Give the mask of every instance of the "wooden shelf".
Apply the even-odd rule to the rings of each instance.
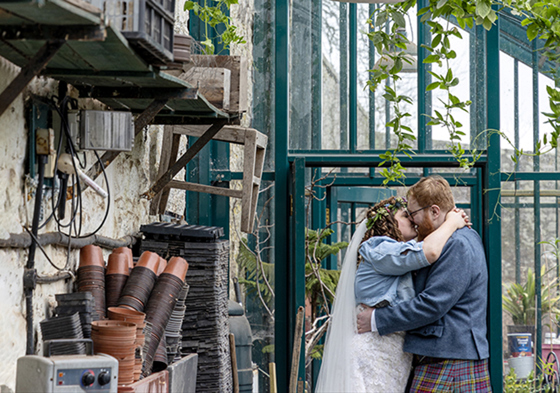
[[[165,91],[167,101],[158,115],[158,119],[164,118],[167,124],[188,121],[189,117],[199,118],[224,119],[236,118],[238,114],[229,114],[214,107],[188,83],[146,63],[133,49],[121,32],[111,26],[105,26],[101,20],[99,10],[80,0],[44,0],[4,1],[0,0],[0,29],[3,39],[0,43],[0,56],[25,69],[46,43],[55,40],[63,40],[64,44],[57,48],[45,65],[39,70],[40,74],[71,84],[79,89],[81,97],[91,97],[99,100],[115,110],[127,110],[136,113],[143,113],[155,99],[161,99]],[[138,90],[151,89],[149,94],[132,94],[131,87]],[[37,64],[34,69],[40,68],[41,64]],[[103,40],[98,34],[104,34]],[[11,102],[2,106],[9,106]]]

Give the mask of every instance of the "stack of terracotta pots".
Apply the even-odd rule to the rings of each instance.
[[[132,250],[130,248],[126,247],[120,247],[113,250],[113,253],[118,254],[122,253],[126,255],[128,263],[129,273],[133,268],[134,267]]]
[[[159,277],[146,306],[146,320],[152,324],[152,330],[142,371],[145,377],[151,372],[155,354],[161,339],[165,340],[165,329],[176,303],[178,297],[183,287],[185,278],[188,268],[188,263],[182,258],[173,256]]]
[[[100,319],[105,319],[105,265],[101,248],[94,245],[88,245],[80,249],[80,258],[79,267],[77,273],[77,282],[78,292],[91,292],[95,302],[94,307]]]
[[[122,291],[129,276],[129,267],[128,256],[124,253],[117,253],[113,252],[108,259],[105,281],[106,297],[106,304],[107,308],[116,307]]]
[[[92,322],[92,339],[94,343],[94,348],[97,353],[104,353],[112,356],[118,360],[119,365],[118,385],[129,384],[134,383],[135,350],[136,334],[137,328],[136,324],[128,322],[111,320],[105,321],[96,321]]]
[[[143,360],[142,357],[142,353],[145,340],[144,329],[146,325],[145,320],[145,314],[137,311],[123,308],[111,307],[108,310],[108,316],[110,320],[116,320],[133,323],[136,325],[136,339],[134,344],[135,350],[134,377],[134,381],[138,381],[140,379]]]
[[[156,253],[145,251],[141,256],[136,266],[132,270],[124,288],[118,301],[118,307],[127,308],[142,312],[149,298],[157,278],[156,274],[160,263],[160,257]]]

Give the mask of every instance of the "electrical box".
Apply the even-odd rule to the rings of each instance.
[[[33,355],[20,357],[17,362],[16,393],[25,393],[29,392],[40,393],[70,393],[88,392],[95,393],[118,393],[118,360],[106,354],[97,355],[71,355],[44,357]]]
[[[72,138],[77,144],[81,150],[100,150],[131,151],[133,146],[134,136],[134,124],[131,112],[104,111],[94,110],[84,110],[77,112],[72,112],[68,114],[68,120],[70,131]]]

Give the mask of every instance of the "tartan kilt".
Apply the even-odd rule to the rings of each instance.
[[[488,359],[482,360],[446,360],[440,363],[428,364],[416,367],[414,371],[414,377],[411,387],[410,392],[421,393],[435,392],[474,393],[492,392],[489,373],[488,363]]]

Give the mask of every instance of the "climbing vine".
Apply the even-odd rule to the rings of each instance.
[[[560,3],[556,0],[536,2],[509,0],[430,0],[429,5],[419,10],[420,21],[428,26],[432,39],[430,43],[423,46],[430,54],[422,61],[426,64],[438,64],[442,73],[428,71],[433,78],[426,88],[427,91],[440,90],[444,93],[444,99],[440,100],[443,105],[444,111],[434,110],[434,114],[425,114],[428,126],[444,126],[449,133],[450,145],[449,150],[461,168],[470,169],[483,153],[473,148],[468,156],[462,144],[462,137],[467,134],[462,130],[463,126],[454,115],[458,110],[468,112],[471,100],[462,101],[452,92],[452,88],[459,84],[459,78],[454,74],[449,62],[458,56],[451,46],[450,37],[462,38],[459,29],[449,22],[454,18],[462,29],[481,24],[486,30],[490,30],[498,18],[498,11],[506,9],[522,19],[521,25],[527,27],[527,38],[531,41],[537,39],[545,41],[540,54],[550,61],[557,62],[560,58]],[[405,13],[416,5],[416,0],[409,0],[402,3],[392,4],[385,4],[376,9],[368,21],[371,27],[368,36],[375,46],[379,57],[391,59],[390,65],[382,65],[370,71],[369,89],[376,90],[384,80],[390,78],[392,84],[386,83],[384,98],[391,103],[394,115],[387,124],[397,139],[397,147],[379,155],[382,160],[380,166],[389,165],[381,170],[381,175],[385,177],[385,184],[391,181],[397,181],[405,177],[398,155],[403,153],[409,156],[413,153],[410,143],[416,139],[410,128],[402,125],[402,120],[410,114],[401,110],[402,102],[412,103],[411,97],[397,94],[397,84],[403,61],[410,61],[404,51],[406,47],[406,39],[401,32],[405,25]],[[543,136],[543,140],[535,142],[534,153],[527,153],[520,149],[515,148],[511,159],[516,163],[521,155],[541,155],[557,148],[560,135],[560,74],[555,70],[549,73],[555,81],[555,87],[547,86],[547,90],[551,112],[543,113],[552,128],[552,132]],[[504,138],[504,133],[498,132]]]

